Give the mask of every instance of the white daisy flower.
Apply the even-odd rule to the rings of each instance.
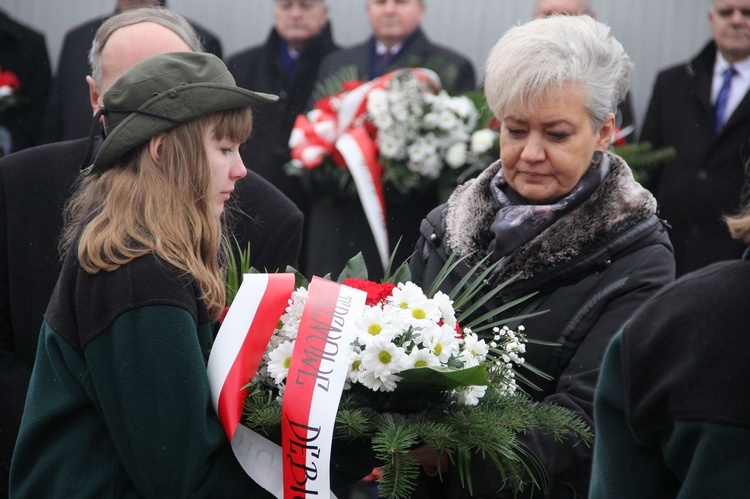
[[[267,365],[268,373],[273,379],[276,384],[281,384],[286,378],[292,358],[294,347],[294,341],[285,341],[280,345],[268,354],[269,359]]]
[[[402,309],[406,309],[410,308],[411,304],[419,303],[428,299],[421,288],[417,285],[410,281],[403,283],[399,283],[393,290],[391,295],[388,299],[388,302],[394,304]]]
[[[474,406],[478,404],[480,399],[484,396],[488,386],[473,385],[455,390],[454,395],[458,402],[461,404],[469,406]]]
[[[453,302],[448,295],[441,291],[437,291],[432,299],[437,305],[440,311],[443,321],[450,326],[455,328],[456,322],[455,311],[453,307]]]
[[[353,383],[359,382],[359,378],[364,371],[364,367],[362,363],[362,352],[358,349],[356,349],[351,352],[350,357],[350,366],[348,374],[348,379]]]
[[[362,364],[365,370],[373,373],[375,377],[384,379],[403,370],[406,364],[407,356],[404,348],[398,346],[383,338],[376,338],[368,344],[362,356]]]
[[[457,355],[459,352],[459,342],[455,336],[455,332],[449,325],[443,325],[437,328],[422,331],[422,343],[424,347],[430,349],[435,356],[443,363],[447,362],[451,355]]]
[[[362,372],[358,380],[361,384],[374,391],[380,391],[387,392],[394,391],[398,383],[402,378],[396,375],[391,375],[383,377],[376,377],[372,371],[367,371]]]
[[[467,333],[463,339],[463,351],[468,353],[480,363],[484,361],[489,351],[489,349],[484,340],[479,338],[475,333]]]
[[[431,367],[439,366],[441,361],[429,350],[424,348],[422,349],[414,348],[411,352],[408,357],[406,368]]]
[[[382,308],[378,306],[367,306],[362,316],[356,319],[354,323],[358,333],[357,340],[360,345],[369,345],[374,339],[379,338],[389,342],[400,332],[394,325],[392,320],[393,316],[384,312]]]

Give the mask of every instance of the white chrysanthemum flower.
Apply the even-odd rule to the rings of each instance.
[[[480,399],[485,395],[488,386],[475,385],[455,390],[454,395],[456,399],[461,405],[474,406],[478,404]]]
[[[359,378],[364,371],[364,367],[362,363],[362,352],[358,349],[354,349],[351,353],[349,358],[350,360],[350,366],[348,374],[348,379],[353,383],[359,382]]]
[[[288,305],[286,312],[287,313],[299,318],[301,317],[308,297],[308,289],[304,287],[300,287],[292,292]]]
[[[464,334],[463,343],[463,351],[468,353],[480,363],[484,361],[489,351],[489,349],[484,340],[479,338],[476,334],[472,333]]]
[[[477,358],[472,355],[470,351],[464,350],[460,350],[460,352],[458,355],[458,360],[462,362],[464,368],[469,368],[474,367],[480,364]]]
[[[449,99],[448,107],[460,117],[463,119],[468,120],[477,115],[477,110],[473,102],[467,96],[456,96]]]
[[[457,130],[461,127],[461,123],[454,113],[446,110],[440,113],[439,120],[439,127],[443,130],[450,131]]]
[[[475,154],[482,154],[487,152],[492,149],[498,137],[497,132],[489,129],[483,129],[475,132],[471,135],[470,146],[471,152]]]
[[[407,149],[409,156],[408,169],[413,172],[430,179],[434,179],[438,178],[443,165],[443,160],[441,156],[438,152],[438,142],[433,134],[427,134],[416,139]]]
[[[403,159],[406,148],[405,142],[400,138],[392,136],[389,134],[382,134],[378,136],[378,141],[379,151],[382,156],[393,159]]]
[[[449,107],[450,97],[445,90],[441,90],[441,91],[435,94],[428,93],[424,95],[424,101],[435,108],[442,109]]]
[[[430,349],[437,358],[443,363],[447,362],[451,355],[457,355],[459,352],[460,344],[459,340],[455,337],[455,330],[448,325],[443,325],[436,328],[422,331],[422,345],[426,348]]]
[[[403,283],[399,283],[393,290],[387,301],[402,309],[408,309],[414,304],[419,303],[428,299],[423,290],[416,284],[410,281]]]
[[[372,117],[373,122],[380,131],[384,131],[392,129],[395,124],[393,117],[389,114],[383,114]],[[380,135],[391,135],[387,133],[379,133],[378,141],[380,141]]]
[[[367,306],[362,316],[356,319],[354,324],[357,329],[357,340],[360,345],[369,345],[376,339],[382,339],[389,342],[400,332],[397,328],[393,321],[394,317],[390,314],[384,313],[384,310],[378,306]]]
[[[431,112],[427,112],[422,118],[422,125],[430,129],[438,128],[440,121],[440,117],[439,113]]]
[[[440,361],[430,350],[423,348],[422,349],[414,348],[409,355],[407,361],[406,369],[422,367],[432,367],[440,365]]]
[[[362,355],[362,364],[365,370],[373,373],[375,377],[384,379],[403,370],[406,364],[407,356],[404,348],[398,346],[383,338],[376,338],[368,344]]]
[[[374,372],[365,370],[367,371],[362,372],[358,380],[359,383],[374,391],[380,391],[387,392],[394,391],[398,383],[402,378],[396,375],[391,375],[380,378],[374,375]]]
[[[455,311],[453,305],[453,300],[446,294],[441,291],[437,291],[432,299],[437,305],[440,311],[444,323],[454,328],[456,325]]]
[[[286,378],[292,358],[294,347],[294,341],[285,341],[280,345],[269,353],[268,356],[269,360],[267,365],[268,373],[273,379],[276,384],[281,384]]]
[[[387,92],[383,89],[373,89],[368,93],[367,100],[367,111],[371,116],[376,117],[388,114],[389,106],[389,100]]]
[[[463,142],[456,142],[447,149],[445,156],[445,160],[449,167],[453,169],[457,169],[461,167],[466,163],[468,154],[467,156],[466,144]]]
[[[442,314],[438,305],[434,300],[427,299],[420,301],[413,302],[405,309],[402,308],[397,316],[413,328],[422,328],[437,324],[440,320]]]
[[[399,99],[391,102],[391,107],[390,111],[392,116],[395,121],[406,122],[412,120],[413,118],[410,112],[410,108],[407,101],[402,100],[404,99]]]

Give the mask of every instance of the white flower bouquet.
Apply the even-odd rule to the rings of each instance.
[[[350,195],[355,191],[348,172],[359,159],[360,154],[352,154],[342,137],[348,135],[355,136],[357,148],[361,151],[375,182],[399,194],[428,189],[455,187],[455,178],[462,168],[471,165],[467,154],[460,155],[460,151],[469,151],[473,132],[477,126],[479,112],[471,98],[464,96],[451,96],[441,89],[439,79],[435,73],[426,69],[400,69],[368,82],[350,81],[340,82],[344,89],[319,100],[312,111],[298,117],[289,140],[292,159],[287,171],[293,175],[322,169],[322,175],[339,179],[331,183]]]
[[[478,311],[509,282],[492,289],[484,289],[484,279],[461,283],[447,294],[438,290],[449,269],[461,262],[448,261],[440,277],[425,290],[411,282],[408,267],[405,263],[379,283],[370,282],[360,254],[349,263],[337,282],[316,278],[309,283],[299,274],[274,274],[289,277],[289,290],[280,307],[259,306],[257,314],[272,331],[259,343],[257,367],[245,377],[236,424],[254,434],[289,447],[275,452],[279,460],[292,460],[283,483],[293,480],[295,470],[305,470],[305,476],[296,486],[309,490],[320,471],[322,426],[307,418],[310,413],[330,410],[331,439],[349,445],[355,441],[372,449],[380,473],[379,492],[382,497],[408,498],[415,486],[420,467],[410,450],[429,444],[456,465],[465,487],[472,489],[468,471],[472,456],[478,453],[492,460],[506,480],[507,490],[518,490],[530,481],[543,489],[545,471],[515,436],[538,427],[566,439],[572,434],[584,441],[590,441],[590,429],[576,416],[562,408],[534,403],[520,386],[529,382],[516,368],[522,367],[544,376],[522,359],[528,339],[521,325],[513,331],[506,326],[525,317],[508,317],[502,314],[528,297],[483,313]],[[352,298],[321,298],[323,282],[361,295],[361,308],[354,307]],[[234,446],[258,449],[257,438],[238,438],[231,425],[227,433]],[[299,395],[300,383],[312,379],[319,393],[306,398]],[[304,423],[298,423],[292,406],[299,406],[305,399]],[[304,465],[296,461],[300,447],[308,450]],[[249,313],[230,309],[228,321]],[[336,368],[341,372],[340,388],[335,388]],[[224,424],[224,413],[219,400],[216,410]],[[300,437],[300,428],[305,428],[307,437]],[[292,434],[298,443],[289,445]],[[343,335],[350,323],[350,336]],[[223,325],[214,351],[222,338]],[[345,321],[344,312],[353,312]]]
[[[374,282],[359,278],[345,278],[342,284],[368,292],[365,313],[355,321],[356,337],[350,346],[347,390],[358,384],[373,392],[393,392],[404,378],[411,382],[412,370],[424,367],[435,368],[436,375],[450,378],[452,373],[459,372],[465,380],[472,379],[480,384],[456,387],[447,392],[454,403],[471,406],[477,405],[487,389],[486,363],[489,359],[495,364],[491,367],[500,371],[498,390],[511,396],[517,389],[512,365],[524,364],[522,355],[525,350],[525,337],[505,327],[497,329],[489,345],[468,328],[462,329],[456,318],[453,303],[449,296],[439,291],[430,299],[421,288],[412,282],[395,284]],[[253,384],[266,386],[278,393],[278,401],[281,403],[298,330],[308,293],[307,287],[301,286],[293,292],[288,306],[273,335]]]

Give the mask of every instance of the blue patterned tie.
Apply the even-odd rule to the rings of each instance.
[[[732,77],[738,73],[733,66],[728,66],[730,67],[724,71],[722,86],[718,95],[715,106],[715,127],[716,133],[719,133],[725,122],[726,105],[730,92]]]

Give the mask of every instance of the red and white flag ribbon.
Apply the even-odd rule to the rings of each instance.
[[[213,346],[207,367],[213,405],[229,439],[235,454],[246,473],[255,481],[277,497],[282,497],[281,472],[282,468],[281,447],[240,424],[244,402],[249,391],[242,388],[253,379],[270,339],[294,289],[294,275],[289,273],[274,274],[246,274],[234,300],[222,324]]]
[[[207,368],[213,404],[239,462],[250,477],[278,498],[336,497],[330,492],[330,464],[332,435],[339,401],[349,367],[350,345],[354,337],[354,322],[364,311],[366,293],[331,281],[314,278],[308,291],[308,298],[304,309],[287,380],[282,413],[282,447],[240,424],[242,409],[248,390],[242,388],[253,379],[270,339],[294,289],[294,274],[246,274],[213,345]]]
[[[322,497],[330,488],[330,470],[331,449],[335,420],[342,392],[348,373],[351,356],[351,344],[355,338],[354,321],[363,315],[366,298],[365,292],[324,279],[314,277],[308,291],[308,296],[302,316],[288,373],[282,409],[282,444],[284,460],[284,497],[288,499]]]

